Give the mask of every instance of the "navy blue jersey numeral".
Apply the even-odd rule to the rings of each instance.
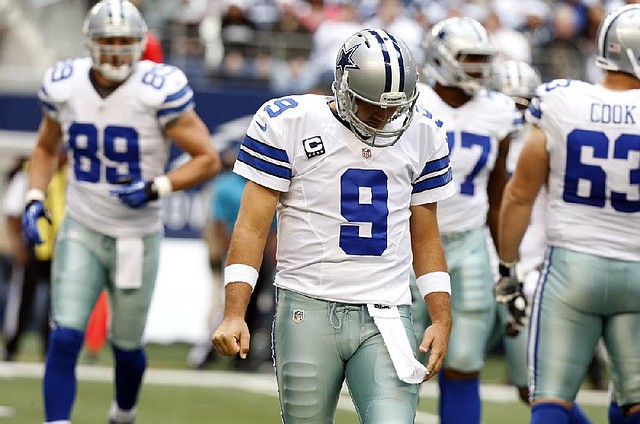
[[[489,157],[491,146],[491,140],[489,136],[476,134],[465,132],[460,132],[460,146],[463,148],[471,149],[475,146],[480,146],[480,153],[474,166],[470,173],[465,177],[461,184],[460,194],[464,195],[473,196],[475,193],[475,185],[474,180],[486,165]],[[447,132],[447,139],[450,155],[454,147],[454,138],[455,134],[452,132]]]
[[[340,225],[340,233],[339,246],[347,255],[358,255],[381,256],[387,247],[387,221],[389,212],[387,202],[388,198],[387,175],[381,170],[359,169],[348,169],[341,177],[341,214],[349,223]],[[361,227],[370,225],[371,236],[360,236]]]
[[[132,127],[109,126],[104,129],[102,140],[102,149],[100,149],[98,130],[95,125],[88,123],[82,123],[74,122],[69,129],[69,144],[72,150],[74,159],[74,173],[77,180],[85,182],[96,183],[101,181],[102,169],[104,165],[104,175],[107,183],[118,184],[123,177],[141,178],[139,141],[138,132]],[[99,151],[108,160],[101,163]]]
[[[604,132],[576,129],[567,135],[567,153],[563,195],[563,200],[569,203],[581,204],[600,208],[605,207],[607,198],[610,198],[612,208],[619,212],[632,213],[640,211],[640,200],[628,200],[628,194],[612,190],[608,191],[606,170],[589,158],[605,160],[609,158],[609,139]],[[620,166],[629,161],[629,153],[633,151],[640,152],[640,136],[629,134],[622,134],[614,141],[613,158],[620,160]],[[640,188],[640,163],[637,168],[630,169],[628,182],[632,185],[638,186],[635,198]],[[578,192],[580,181],[588,182],[589,192],[582,194]],[[591,156],[587,157],[587,152],[591,152]],[[585,163],[586,158],[590,163]]]

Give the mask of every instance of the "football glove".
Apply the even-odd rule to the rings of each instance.
[[[40,200],[30,200],[26,206],[22,216],[22,223],[24,239],[25,239],[29,246],[32,246],[43,243],[37,223],[40,218],[46,219],[51,225],[51,218],[49,212],[45,207],[43,202]]]
[[[159,198],[158,192],[155,188],[153,181],[146,181],[139,179],[134,179],[129,178],[122,180],[122,186],[111,190],[109,192],[119,197],[121,202],[132,208],[137,209],[144,207],[148,202],[156,200]]]
[[[501,262],[499,266],[499,271],[500,277],[494,286],[493,290],[496,301],[507,305],[509,315],[505,330],[506,336],[514,337],[518,335],[520,331],[527,323],[527,300],[523,293],[523,283],[516,277],[515,263],[508,264]]]

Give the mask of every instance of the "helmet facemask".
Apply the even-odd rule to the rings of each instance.
[[[396,143],[412,121],[415,103],[419,93],[416,86],[417,78],[417,69],[410,53],[405,44],[384,31],[367,29],[357,33],[346,42],[338,56],[335,79],[332,87],[335,96],[338,114],[350,124],[353,133],[362,142],[373,147],[388,147]],[[394,113],[379,125],[373,126],[363,121],[358,115],[358,102],[383,109],[395,108]],[[349,55],[348,59],[349,65],[341,67],[345,62],[345,55]],[[357,64],[363,64],[362,68]]]
[[[93,68],[98,70],[105,78],[113,82],[120,82],[126,79],[132,71],[134,66],[141,58],[144,48],[143,40],[135,39],[129,44],[119,45],[111,44],[110,39],[114,39],[117,37],[108,37],[104,38],[91,39],[87,43],[93,63]]]

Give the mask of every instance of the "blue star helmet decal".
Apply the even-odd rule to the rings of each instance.
[[[345,46],[342,47],[340,58],[336,64],[336,68],[341,68],[343,73],[347,68],[356,69],[360,69],[357,64],[353,63],[352,56],[357,49],[361,45],[359,44],[352,47],[345,51]]]

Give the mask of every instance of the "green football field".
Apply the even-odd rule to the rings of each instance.
[[[139,403],[138,424],[198,424],[202,423],[241,424],[280,423],[275,382],[272,372],[249,373],[229,370],[229,361],[221,358],[204,370],[189,370],[185,362],[189,346],[181,344],[147,346],[149,365]],[[44,368],[38,358],[35,341],[29,338],[17,362],[0,362],[0,424],[11,423],[22,424],[43,422],[40,379]],[[113,392],[111,382],[112,374],[109,351],[105,349],[94,365],[88,365],[88,358],[83,353],[78,370],[78,391],[72,419],[74,424],[106,423],[106,416]],[[513,388],[503,384],[505,376],[504,363],[500,356],[490,356],[482,376],[483,420],[484,424],[528,423],[528,408],[518,401]],[[606,392],[589,390],[586,385],[579,398],[580,404],[594,423],[606,423]],[[418,416],[415,422],[419,424],[437,424],[436,405],[437,385],[434,381],[422,385]],[[339,403],[336,424],[357,424],[358,420],[345,389]]]

